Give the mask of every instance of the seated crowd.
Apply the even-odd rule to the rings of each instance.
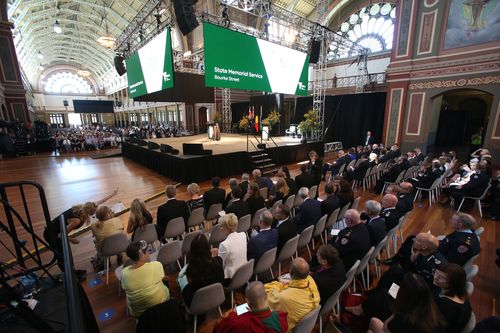
[[[323,305],[340,288],[346,289],[346,274],[371,251],[399,229],[412,211],[416,188],[430,188],[437,178],[444,183],[445,193],[457,203],[466,195],[479,195],[484,191],[491,176],[491,158],[485,153],[461,168],[453,154],[444,154],[437,159],[426,158],[418,148],[403,155],[396,144],[388,150],[375,144],[370,147],[351,148],[347,154],[340,150],[336,162],[323,164],[315,152],[311,152],[309,164],[301,164],[301,173],[293,180],[286,168],[276,174],[276,182],[266,177],[258,170],[243,175],[241,181],[233,178],[229,180],[230,193],[220,187],[220,177],[212,178],[212,188],[201,194],[198,184],[188,185],[189,201],[178,200],[175,186],[169,185],[166,189],[167,202],[158,207],[156,226],[157,237],[163,243],[172,242],[166,231],[176,218],[184,220],[183,234],[199,229],[191,240],[186,263],[178,278],[184,304],[189,308],[197,291],[216,282],[228,287],[240,268],[250,260],[259,261],[267,251],[277,248],[277,257],[292,240],[311,228],[316,229],[321,218],[334,219],[326,231],[320,230],[323,243],[308,261],[300,256],[292,260],[289,277],[282,276],[272,282],[269,276],[259,275],[257,279],[268,283],[252,282],[244,289],[249,312],[239,316],[232,312],[218,323],[215,332],[292,332],[298,323],[319,305]],[[357,315],[363,315],[372,332],[459,332],[467,324],[472,312],[466,288],[466,274],[480,250],[479,238],[474,231],[477,223],[471,215],[456,212],[451,219],[452,233],[439,239],[430,233],[421,233],[408,237],[394,256],[381,262],[389,266],[362,304],[347,310]],[[146,246],[135,240],[127,249],[127,255],[134,263],[124,269],[121,284],[126,293],[131,316],[139,318],[147,309],[170,299],[169,288],[163,284],[165,274],[156,262],[148,262]],[[354,198],[353,181],[362,180],[370,169],[383,163],[373,184],[374,192],[384,192],[381,201],[369,200],[359,207],[359,200]],[[105,205],[96,210],[99,220],[93,228],[98,255],[104,236],[123,231],[113,222],[113,215]],[[154,221],[142,202],[134,199],[127,229],[134,241],[135,233]],[[201,208],[206,219],[214,204],[221,208],[213,221],[216,225],[209,230],[202,219],[196,228],[187,224],[192,212]],[[319,199],[313,189],[329,172],[331,181],[325,184],[325,199]],[[253,223],[247,230],[239,229],[239,223],[248,217]],[[217,229],[222,236],[221,241],[213,242],[211,232]],[[392,293],[395,284],[400,289],[396,294]],[[323,234],[330,236],[323,240]]]

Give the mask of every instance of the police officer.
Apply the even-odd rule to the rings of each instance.
[[[471,176],[469,182],[465,183],[467,184],[457,186],[455,190],[451,194],[452,199],[453,197],[455,209],[459,209],[458,208],[464,196],[477,197],[481,196],[488,185],[489,181],[489,177],[486,171],[486,166],[485,162],[479,162],[476,167],[476,172]]]
[[[478,238],[472,228],[475,223],[474,219],[471,215],[462,213],[455,213],[451,220],[451,225],[455,231],[450,234],[440,241],[439,250],[448,261],[462,266],[472,257],[480,253],[480,243]]]
[[[386,194],[382,199],[381,205],[382,209],[379,215],[384,218],[386,226],[386,230],[388,231],[392,229],[398,225],[400,217],[402,216],[396,206],[398,202],[398,198],[393,194]]]
[[[413,186],[411,183],[407,182],[402,182],[399,186],[398,200],[398,204],[396,206],[401,215],[401,216],[405,214],[413,209],[413,203],[414,199]]]
[[[332,245],[336,247],[339,252],[340,257],[344,263],[347,272],[352,267],[356,260],[361,260],[371,247],[370,235],[366,225],[361,222],[360,217],[360,213],[354,209],[346,210],[345,217],[344,217],[347,227],[339,232],[338,236]]]

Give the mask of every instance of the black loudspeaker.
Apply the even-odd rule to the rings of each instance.
[[[140,139],[136,139],[138,140],[136,142],[138,146],[147,146],[148,144],[148,142],[144,140]]]
[[[170,153],[173,148],[169,145],[165,144],[161,144],[160,147],[160,151],[164,153]]]
[[[63,105],[66,107],[69,105],[67,100],[63,100]]]
[[[199,24],[195,15],[194,7],[193,6],[195,1],[191,0],[174,0],[174,7],[175,11],[176,19],[178,26],[181,31],[183,35],[187,35],[196,28]]]
[[[157,144],[157,143],[150,141],[148,143],[148,148],[151,149],[160,149],[160,145]]]
[[[309,63],[317,63],[319,59],[320,50],[321,46],[321,41],[312,39],[314,40],[311,40],[310,52],[310,56]]]
[[[257,144],[257,148],[262,150],[263,149],[267,148],[266,147],[266,144],[264,143],[260,143],[262,144]]]
[[[115,68],[117,72],[119,75],[120,76],[124,75],[126,73],[126,69],[124,63],[124,58],[120,55],[116,55],[114,58],[114,62]]]

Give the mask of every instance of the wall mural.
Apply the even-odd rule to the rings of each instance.
[[[445,37],[444,49],[451,49],[496,41],[500,41],[500,0],[452,0],[450,6]]]

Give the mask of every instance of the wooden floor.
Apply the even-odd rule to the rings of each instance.
[[[34,180],[44,187],[52,218],[72,205],[91,200],[96,200],[106,195],[114,188],[119,187],[118,195],[109,201],[110,206],[121,200],[127,208],[134,198],[145,198],[164,190],[165,186],[174,182],[135,163],[120,157],[94,160],[86,155],[51,157],[47,154],[0,161],[0,183],[21,180]],[[72,246],[76,267],[88,270],[87,280],[83,284],[91,302],[102,332],[134,332],[135,320],[125,316],[125,295],[118,296],[117,282],[112,273],[109,287],[102,283],[103,278],[96,280],[90,264],[90,258],[94,255],[95,251],[90,234],[86,233],[80,237],[80,244]],[[482,253],[476,262],[479,266],[479,274],[474,279],[475,290],[471,300],[474,312],[479,320],[499,313],[496,303],[500,294],[500,270],[495,264],[495,249],[500,246],[500,233],[499,222],[484,219],[479,222],[486,229],[481,239]],[[404,236],[430,230],[435,235],[450,233],[449,222],[452,212],[450,207],[435,204],[430,209],[427,202],[418,202],[404,230]],[[155,218],[157,207],[166,200],[162,196],[149,202],[147,206]],[[33,208],[34,220],[41,235],[43,228],[41,209]],[[372,199],[380,200],[380,196],[358,190],[357,195],[362,195],[361,208],[365,200]],[[171,289],[173,297],[179,297],[179,290],[174,286],[175,272],[171,276]],[[179,199],[187,199],[186,186],[179,186],[178,191]],[[12,258],[3,248],[0,252],[0,260],[6,261]],[[289,166],[293,176],[298,173],[299,166],[295,164]],[[211,187],[207,181],[199,184],[202,192]],[[33,201],[33,193],[28,193],[28,201]],[[227,188],[227,178],[222,180],[222,185]],[[120,218],[126,223],[128,215],[126,214]],[[0,232],[0,240],[5,240],[5,235]],[[324,183],[319,187],[322,196]],[[474,210],[473,215],[478,217],[478,213]],[[5,219],[0,213],[0,219]]]

